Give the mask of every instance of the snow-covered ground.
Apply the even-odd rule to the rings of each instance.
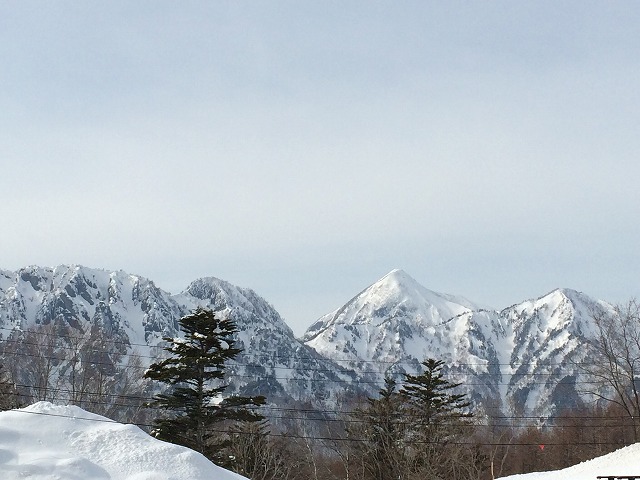
[[[0,479],[5,480],[23,479],[36,480],[239,480],[245,478],[217,466],[195,451],[154,439],[136,426],[117,423],[74,406],[56,406],[47,402],[39,402],[26,408],[0,413]]]
[[[596,480],[596,476],[629,476],[636,475],[640,477],[640,442],[633,445],[623,448],[606,455],[561,470],[545,472],[540,472],[503,477],[499,480]]]
[[[200,454],[189,449],[156,440],[137,427],[114,422],[104,417],[87,412],[75,406],[56,406],[47,402],[39,402],[23,409],[0,412],[0,480],[30,479],[38,480],[240,480],[245,478],[216,466]],[[619,450],[607,455],[559,471],[541,472],[503,477],[499,480],[574,480],[595,479],[599,475],[640,475],[640,443]]]

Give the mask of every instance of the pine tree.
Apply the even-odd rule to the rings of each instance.
[[[396,383],[391,377],[385,377],[385,385],[378,393],[378,398],[367,398],[367,406],[354,410],[352,424],[347,430],[349,436],[353,439],[351,456],[355,457],[357,465],[362,469],[361,478],[380,480],[400,478],[406,478],[408,448],[405,442],[407,430],[409,426],[402,414],[402,407],[401,399],[396,389]]]
[[[359,480],[411,480],[427,478],[437,480],[445,478],[456,480],[463,478],[474,478],[478,458],[473,449],[460,447],[460,440],[470,433],[468,420],[472,415],[467,411],[470,405],[465,395],[452,393],[460,384],[449,382],[442,373],[444,362],[431,359],[423,361],[424,371],[417,375],[406,375],[399,391],[392,378],[385,378],[385,386],[379,392],[378,398],[369,398],[364,408],[354,410],[352,423],[348,428],[349,437],[354,441],[349,444],[351,476]]]
[[[250,407],[265,404],[263,396],[249,397],[231,396],[223,397],[223,393],[228,386],[224,382],[226,362],[236,357],[242,351],[235,347],[234,334],[238,331],[233,321],[226,318],[220,318],[210,310],[199,308],[195,312],[180,319],[179,323],[185,338],[163,338],[170,344],[165,350],[170,353],[170,357],[160,362],[152,364],[145,373],[145,378],[156,380],[171,386],[168,392],[156,395],[150,406],[162,408],[170,413],[169,418],[156,419],[154,434],[161,439],[186,446],[202,453],[217,463],[225,464],[224,450],[229,441],[220,435],[220,425],[227,421],[259,421],[264,418]]]
[[[425,368],[424,372],[418,375],[405,375],[404,384],[399,394],[406,399],[410,407],[423,425],[433,425],[445,420],[449,422],[453,419],[468,418],[473,415],[466,410],[471,405],[464,394],[450,393],[462,384],[452,383],[445,379],[442,370],[445,363],[440,360],[428,359],[421,363]]]
[[[405,375],[404,385],[398,394],[404,399],[404,409],[407,420],[411,422],[408,441],[416,451],[413,457],[415,461],[413,468],[420,473],[420,478],[459,478],[460,472],[472,470],[477,460],[472,448],[462,451],[457,447],[456,442],[470,432],[468,419],[473,416],[468,410],[470,404],[465,395],[451,392],[462,384],[447,381],[442,371],[445,364],[441,360],[427,359],[422,364],[425,369],[420,375]]]

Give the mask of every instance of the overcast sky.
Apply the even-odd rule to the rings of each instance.
[[[215,276],[252,289],[270,301],[299,335],[322,314],[332,311],[392,269],[400,267],[429,289],[458,295],[499,309],[563,286],[618,303],[640,294],[640,2],[386,1],[15,1],[0,2],[0,181],[1,195],[0,268],[14,270],[29,265],[76,264],[143,275],[174,294],[198,277]]]

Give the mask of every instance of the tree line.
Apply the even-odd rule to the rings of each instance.
[[[235,322],[207,309],[198,309],[180,320],[183,338],[165,338],[164,359],[143,370],[139,356],[129,354],[121,344],[106,341],[107,335],[97,324],[85,332],[58,321],[25,331],[13,331],[0,344],[4,367],[0,371],[0,408],[13,408],[39,400],[71,403],[119,421],[145,424],[155,437],[193,448],[219,464],[255,480],[296,479],[410,480],[417,479],[489,479],[516,473],[563,468],[638,441],[640,344],[640,308],[634,300],[614,312],[594,311],[595,339],[589,347],[594,358],[581,366],[590,382],[583,392],[594,400],[568,412],[560,412],[554,419],[527,427],[506,419],[476,417],[466,396],[459,391],[460,384],[447,381],[444,374],[445,364],[441,360],[426,358],[418,375],[404,375],[400,382],[387,377],[377,396],[346,400],[341,410],[349,412],[327,418],[321,423],[309,413],[274,425],[267,414],[265,397],[225,395],[229,380],[225,375],[226,364],[240,353],[234,342]]]

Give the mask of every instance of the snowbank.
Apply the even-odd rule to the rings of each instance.
[[[502,477],[498,480],[583,480],[588,479],[595,480],[598,475],[636,475],[640,476],[640,443],[623,448],[606,455],[561,470],[545,472],[540,472]]]
[[[120,424],[73,406],[56,406],[47,402],[39,402],[24,409],[0,412],[0,478],[4,480],[21,479],[42,480],[239,480],[245,478],[217,466],[200,454],[187,448],[160,441],[150,436],[136,426]]]

